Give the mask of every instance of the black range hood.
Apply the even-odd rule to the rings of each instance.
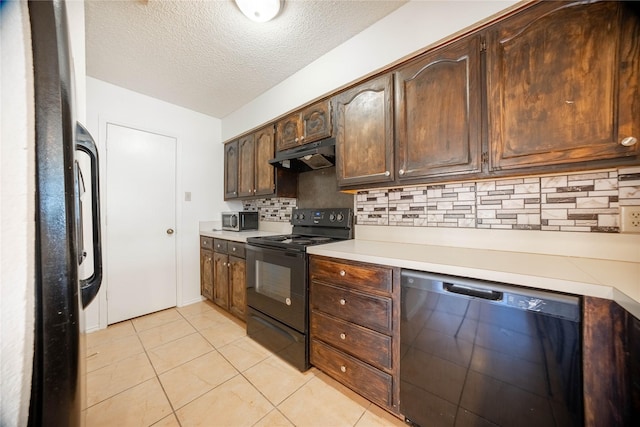
[[[335,137],[322,140],[278,152],[274,158],[268,161],[274,166],[296,172],[304,172],[334,166],[335,164]]]

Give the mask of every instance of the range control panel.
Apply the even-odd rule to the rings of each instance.
[[[337,227],[342,228],[351,228],[353,223],[353,214],[352,209],[346,208],[325,208],[321,209],[293,209],[291,223],[295,226]]]

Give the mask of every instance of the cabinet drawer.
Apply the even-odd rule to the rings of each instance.
[[[213,247],[213,238],[211,237],[200,236],[200,247],[204,249],[210,249],[210,251]]]
[[[231,255],[241,258],[245,258],[245,245],[242,243],[237,242],[229,241],[227,246],[228,254]]]
[[[392,391],[393,380],[392,376],[370,366],[317,340],[312,340],[310,356],[311,363],[329,375],[373,402],[388,407],[392,407]]]
[[[228,245],[228,241],[226,240],[218,239],[214,239],[214,251],[218,253],[227,253]]]
[[[366,290],[371,289],[390,293],[392,290],[392,267],[387,267],[374,265],[342,262],[328,259],[313,257],[310,265],[311,280],[315,279],[348,286],[353,287],[361,288]]]
[[[392,299],[390,298],[366,294],[353,290],[349,290],[344,288],[315,282],[311,283],[311,309],[330,314],[337,317],[383,333],[391,334],[392,330]]]
[[[319,312],[312,311],[311,316],[310,329],[312,338],[321,340],[372,365],[381,368],[392,369],[391,357],[392,351],[391,347],[392,339],[391,337],[351,323],[343,321]]]

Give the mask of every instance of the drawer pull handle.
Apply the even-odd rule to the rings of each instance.
[[[340,368],[341,372],[345,373],[347,370],[346,366],[342,365],[341,366]]]
[[[346,274],[345,270],[342,270],[339,272],[340,276],[344,277]]]
[[[340,339],[344,340],[346,339],[346,335],[345,333],[341,333],[340,335]]]
[[[340,305],[344,305],[346,304],[346,300],[344,299],[340,299],[339,301]]]

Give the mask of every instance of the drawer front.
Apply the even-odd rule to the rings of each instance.
[[[392,334],[392,299],[390,298],[366,294],[340,287],[320,283],[316,282],[312,282],[310,295],[311,305],[311,309],[324,312],[340,318],[383,333]]]
[[[214,239],[214,246],[213,248],[215,252],[220,253],[227,253],[228,245],[228,241],[226,240],[218,239]]]
[[[310,266],[311,280],[315,279],[332,283],[369,290],[369,289],[392,293],[392,268],[368,264],[349,263],[332,260],[313,257]]]
[[[231,255],[241,258],[245,259],[245,245],[242,243],[229,241],[227,246],[228,254]]]
[[[373,402],[388,407],[392,407],[392,391],[393,379],[391,375],[374,368],[360,361],[317,340],[312,340],[310,353],[311,363],[329,375]]]
[[[213,240],[215,240],[211,237],[200,236],[200,247],[204,249],[208,249],[212,250],[213,248]]]
[[[381,368],[391,369],[392,353],[391,345],[392,339],[391,337],[354,324],[337,319],[319,312],[312,311],[310,326],[312,338],[321,340],[372,365]]]

